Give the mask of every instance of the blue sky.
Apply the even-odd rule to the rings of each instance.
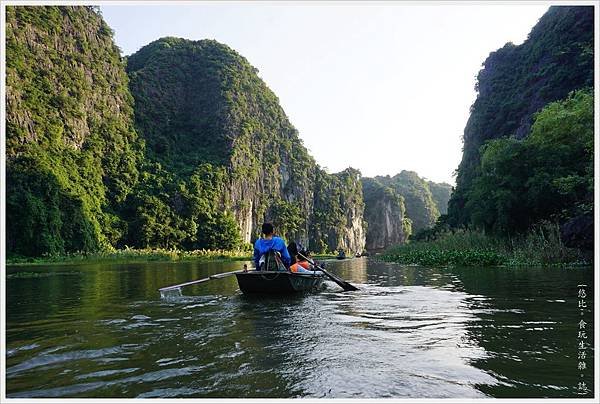
[[[279,98],[284,109],[312,155],[332,173],[350,166],[360,169],[364,176],[392,175],[404,169],[414,171],[431,180],[454,183],[453,173],[460,162],[463,130],[468,118],[469,108],[475,98],[475,77],[487,55],[508,42],[521,43],[550,4],[546,2],[490,4],[432,4],[396,2],[367,3],[357,2],[285,2],[197,2],[197,3],[121,5],[101,6],[104,18],[115,31],[115,39],[125,56],[154,40],[168,35],[195,40],[209,38],[227,44],[249,60],[260,72],[261,77]]]

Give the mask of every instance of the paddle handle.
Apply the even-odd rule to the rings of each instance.
[[[188,282],[169,286],[157,289],[160,291],[164,291],[173,289],[177,289],[181,287],[205,282],[211,280],[210,276],[209,278],[205,278]]]
[[[358,288],[353,285],[334,275],[330,273],[320,266],[315,263],[314,261],[298,252],[297,254],[301,257],[305,259],[311,264],[319,269],[328,277],[335,282],[340,286],[346,291],[354,291],[359,290]]]
[[[216,279],[221,279],[230,276],[234,275],[238,273],[244,272],[244,270],[229,272],[211,275],[207,278],[191,281],[179,284],[169,286],[158,289],[160,291],[164,291],[173,289],[177,289],[189,285],[201,283]]]

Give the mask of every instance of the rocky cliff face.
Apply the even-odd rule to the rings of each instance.
[[[368,228],[366,238],[366,249],[370,251],[375,251],[384,249],[392,245],[401,244],[405,243],[411,233],[411,220],[407,218],[405,213],[404,198],[391,188],[381,184],[378,180],[371,178],[363,178],[362,183],[365,206],[365,220],[368,224]]]
[[[128,89],[128,80],[119,52],[112,39],[112,32],[93,7],[7,6],[6,11],[6,88],[7,248],[9,254],[31,255],[58,254],[74,251],[93,251],[116,242],[123,235],[125,223],[116,213],[137,181],[142,145],[133,126],[132,99]]]
[[[432,227],[440,214],[427,181],[422,178],[415,172],[403,170],[402,172],[393,176],[380,176],[374,177],[378,182],[392,189],[404,198],[404,202],[406,209],[406,215],[412,220],[412,232],[415,233],[421,230]]]
[[[7,228],[9,253],[22,255],[61,254],[78,251],[94,251],[112,246],[231,249],[257,237],[263,220],[274,221],[281,235],[324,250],[344,249],[361,252],[365,241],[360,173],[352,169],[331,176],[319,168],[302,143],[275,96],[257,75],[257,70],[231,48],[213,41],[191,41],[175,38],[158,39],[128,58],[126,65],[112,39],[112,32],[94,7],[17,7],[7,7]]]
[[[566,98],[569,92],[594,85],[594,8],[590,6],[552,6],[532,30],[524,43],[517,46],[509,42],[502,48],[490,54],[478,75],[476,87],[478,96],[471,108],[471,114],[464,130],[464,143],[462,160],[457,171],[457,185],[449,204],[449,218],[452,225],[464,225],[472,222],[469,207],[469,192],[474,182],[479,176],[480,148],[487,140],[514,136],[521,139],[529,133],[535,113],[550,102]]]
[[[440,214],[443,215],[447,214],[448,210],[448,203],[450,199],[452,192],[452,185],[445,183],[436,183],[432,181],[428,181],[428,186],[431,192],[433,199]]]
[[[260,224],[266,220],[273,221],[281,234],[289,240],[296,240],[310,245],[313,250],[333,250],[340,248],[360,252],[364,247],[363,209],[358,172],[350,171],[330,175],[322,171],[309,154],[280,106],[277,98],[257,75],[257,71],[241,56],[226,46],[214,41],[192,41],[176,38],[163,38],[148,45],[129,57],[127,69],[131,80],[131,90],[136,102],[136,124],[147,142],[147,157],[186,183],[198,165],[210,164],[210,171],[222,166],[227,174],[217,186],[219,193],[218,201],[210,201],[234,217],[244,241],[251,241],[259,236]],[[202,221],[191,216],[190,220]]]
[[[319,169],[316,171],[313,201],[314,205],[309,229],[310,239],[310,248],[314,251],[333,251],[341,249],[351,253],[361,252],[365,249],[366,225],[364,221],[364,206],[360,171],[350,168],[339,173],[331,175]]]
[[[409,171],[403,171],[395,176],[378,176],[374,178],[362,178],[362,184],[365,207],[365,220],[368,225],[366,240],[366,246],[368,250],[378,250],[386,248],[392,245],[405,243],[410,235],[433,226],[441,212],[446,213],[448,199],[452,188],[449,184],[431,182],[419,177],[417,173]]]

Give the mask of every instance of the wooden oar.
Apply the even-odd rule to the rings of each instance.
[[[328,277],[344,289],[344,291],[354,291],[359,290],[358,288],[354,286],[333,274],[330,273],[320,266],[318,265],[312,260],[306,257],[298,252],[299,256],[305,259],[311,264],[320,270]]]
[[[205,282],[216,279],[220,279],[234,275],[237,273],[241,273],[247,271],[245,268],[244,270],[229,272],[212,275],[207,278],[191,281],[175,285],[165,287],[158,289],[160,292],[168,290],[181,288],[181,287]]]

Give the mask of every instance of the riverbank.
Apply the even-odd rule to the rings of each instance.
[[[102,263],[132,263],[151,262],[190,261],[194,260],[203,261],[224,261],[247,260],[251,259],[251,252],[245,251],[209,250],[200,250],[188,251],[161,249],[127,249],[97,252],[93,253],[78,253],[56,256],[30,257],[7,257],[7,265],[68,265]]]
[[[158,262],[201,261],[248,261],[252,259],[252,252],[245,250],[239,251],[217,250],[198,250],[190,251],[159,249],[131,249],[127,249],[90,253],[79,253],[57,256],[31,257],[8,257],[6,264],[11,266],[50,265],[68,265],[106,263],[122,264],[131,263]],[[335,258],[334,254],[313,255],[314,259],[324,259]]]
[[[431,241],[414,241],[407,244],[391,247],[381,255],[381,260],[409,265],[436,266],[471,266],[484,267],[497,266],[520,267],[559,266],[577,266],[592,265],[593,257],[590,253],[586,253],[579,250],[565,247],[560,240],[559,233],[555,229],[541,228],[522,236],[509,239],[504,239],[488,236],[478,231],[459,231],[446,233]]]

